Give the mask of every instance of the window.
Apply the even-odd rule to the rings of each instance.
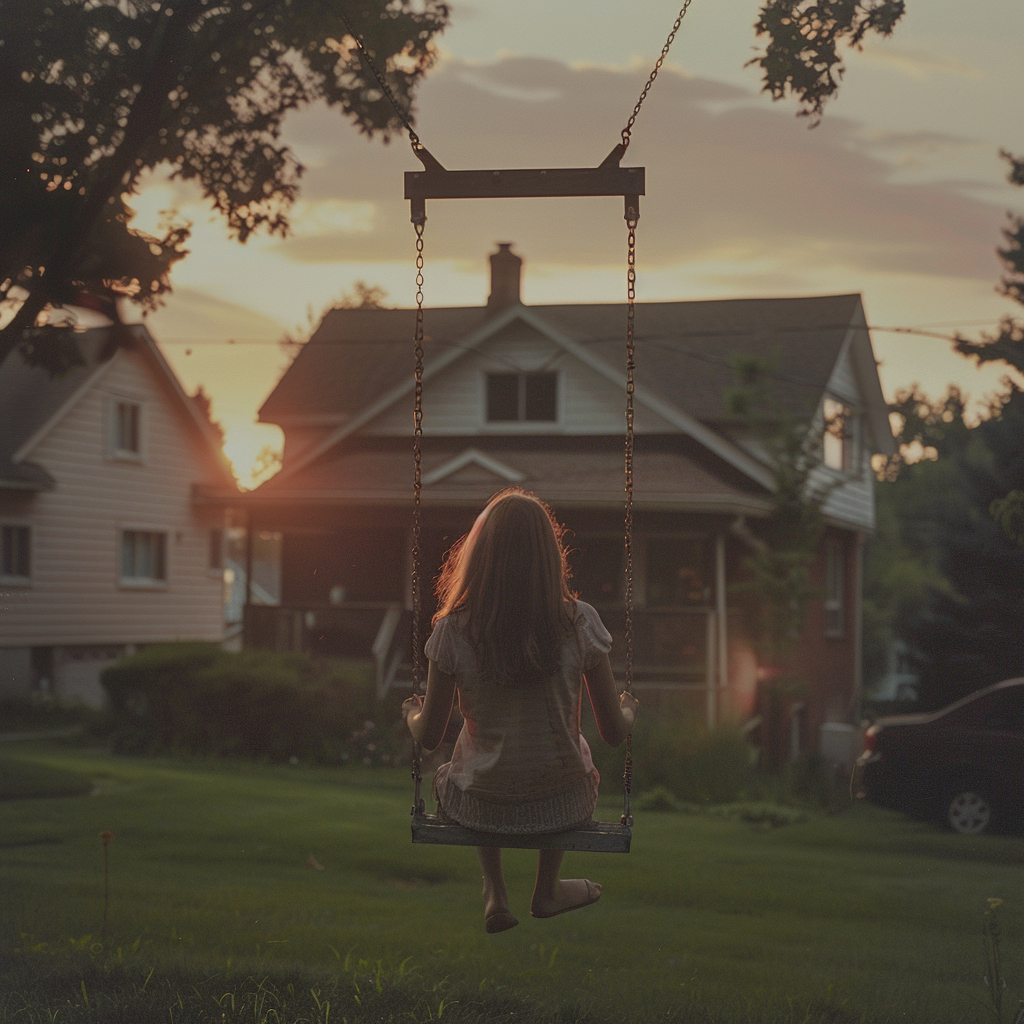
[[[29,526],[11,525],[3,525],[0,529],[0,576],[10,580],[29,580],[31,564],[30,557],[30,530]]]
[[[110,451],[115,458],[138,458],[142,455],[141,436],[141,407],[139,403],[125,400],[116,400],[111,404],[110,439]]]
[[[825,599],[824,603],[825,623],[825,636],[838,637],[844,636],[845,616],[845,591],[846,579],[845,548],[840,540],[832,538],[826,542],[825,561]]]
[[[858,446],[859,420],[848,405],[831,398],[826,398],[823,403],[824,428],[822,457],[826,467],[848,473],[856,470],[858,458]]]
[[[529,373],[489,373],[486,378],[486,418],[488,423],[503,422],[555,422],[557,418],[557,374],[553,372],[533,372]]]
[[[166,581],[166,533],[149,531],[126,530],[122,532],[121,557],[121,578],[123,582],[134,583],[161,583]]]
[[[570,587],[578,591],[581,598],[591,604],[618,602],[622,599],[624,576],[624,550],[622,537],[578,537],[569,555],[572,572]]]
[[[647,603],[648,607],[705,606],[711,602],[711,585],[712,571],[709,545],[701,538],[665,538],[651,537],[646,540]]]

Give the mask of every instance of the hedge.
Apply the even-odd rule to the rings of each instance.
[[[275,654],[261,651],[225,652],[213,643],[156,645],[105,670],[100,677],[108,697],[109,728],[113,749],[127,753],[157,753],[175,751],[280,762],[295,759],[323,764],[340,764],[354,759],[380,763],[391,759],[372,722],[376,708],[370,666],[359,663],[321,662],[301,654]]]

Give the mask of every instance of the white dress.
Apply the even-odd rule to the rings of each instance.
[[[450,761],[435,772],[434,791],[442,814],[473,830],[513,834],[526,834],[562,830],[590,821],[595,807],[599,777],[580,727],[583,675],[611,650],[611,637],[592,606],[577,600],[572,634],[567,635],[562,647],[560,672],[533,685],[490,686],[479,678],[475,651],[460,628],[459,612],[438,621],[426,645],[426,655],[442,671],[457,678],[459,708],[465,720]]]

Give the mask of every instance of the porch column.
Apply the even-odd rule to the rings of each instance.
[[[863,686],[863,589],[865,535],[863,531],[857,531],[855,538],[854,563],[854,606],[853,639],[854,646],[853,657],[853,687],[850,704],[850,711],[854,726],[858,725],[861,717]]]
[[[717,634],[717,649],[718,689],[723,701],[727,690],[729,681],[728,674],[728,642],[727,609],[726,550],[726,533],[720,529],[716,538],[716,581],[715,586],[718,629]]]
[[[247,507],[245,521],[246,538],[245,561],[246,585],[245,596],[245,606],[252,605],[253,548],[253,538],[252,509]]]

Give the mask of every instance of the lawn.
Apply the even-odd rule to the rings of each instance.
[[[563,876],[592,876],[606,887],[597,906],[542,922],[527,915],[535,855],[506,853],[506,873],[521,926],[495,937],[483,933],[478,870],[473,849],[412,847],[408,831],[409,784],[402,770],[352,768],[338,770],[131,758],[38,742],[5,745],[4,755],[94,780],[92,795],[0,801],[0,973],[0,1020],[53,1020],[97,1020],[132,1019],[131,1013],[98,1012],[97,989],[148,985],[161,1020],[221,1020],[221,1012],[187,1010],[187,1000],[248,999],[245,1020],[270,1020],[257,986],[300,989],[309,1007],[278,1018],[329,1020],[310,1002],[334,995],[330,1020],[481,1019],[888,1022],[934,1024],[988,1020],[981,927],[987,898],[998,897],[1008,1008],[1024,993],[1024,838],[960,837],[867,806],[774,829],[720,817],[670,812],[641,815],[629,856],[568,854]],[[111,830],[109,934],[103,942],[103,830]],[[605,816],[619,813],[610,797]]]

